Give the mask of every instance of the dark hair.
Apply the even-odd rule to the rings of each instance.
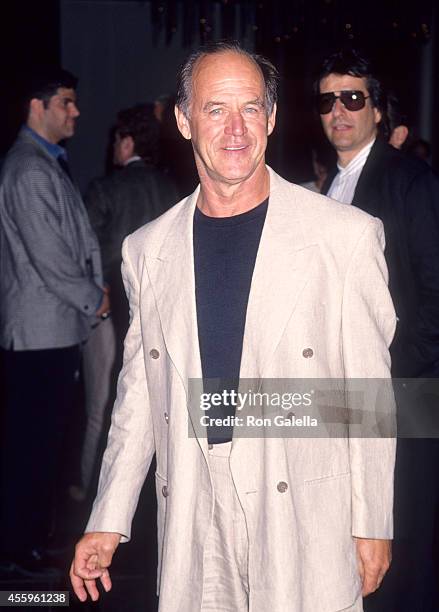
[[[73,74],[68,71],[58,67],[43,67],[32,72],[26,80],[24,88],[24,94],[23,98],[25,115],[29,115],[30,104],[31,100],[36,98],[43,101],[44,107],[47,108],[50,100],[57,92],[58,88],[76,89],[78,80]]]
[[[320,81],[331,74],[348,75],[365,79],[367,89],[369,93],[373,106],[377,108],[384,116],[386,111],[386,100],[382,85],[375,71],[370,58],[363,56],[356,49],[348,48],[336,52],[332,54],[324,60],[314,84],[314,94],[319,94]]]
[[[121,138],[131,136],[134,142],[134,149],[135,153],[145,160],[155,162],[157,158],[158,153],[160,126],[154,114],[154,104],[138,104],[138,105],[119,111],[117,115],[115,130]]]
[[[189,111],[192,92],[192,79],[195,66],[204,56],[228,52],[237,53],[246,57],[257,65],[261,69],[265,84],[265,104],[267,115],[270,115],[277,100],[277,87],[279,78],[277,70],[271,62],[263,56],[249,52],[242,48],[237,41],[222,41],[210,43],[191,53],[181,67],[178,75],[176,103],[177,107],[183,112],[185,116],[189,116]]]
[[[404,124],[408,129],[408,117],[402,110],[399,99],[394,92],[389,92],[386,98],[386,108],[382,120],[382,132],[387,141],[391,137],[394,129]]]

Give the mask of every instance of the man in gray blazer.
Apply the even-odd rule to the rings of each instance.
[[[235,391],[235,381],[241,378],[239,389],[279,387],[284,379],[341,379],[340,389],[350,388],[348,379],[389,379],[389,345],[395,329],[395,315],[387,287],[381,222],[364,213],[287,182],[265,165],[265,149],[276,119],[276,70],[268,60],[244,51],[235,43],[217,43],[191,54],[181,71],[176,113],[180,134],[191,140],[201,184],[193,194],[124,240],[122,273],[129,299],[131,320],[124,346],[124,360],[97,495],[84,538],[79,542],[71,569],[72,584],[80,600],[98,599],[97,578],[107,591],[112,587],[108,569],[117,546],[131,537],[131,523],[145,476],[156,452],[159,612],[341,612],[362,612],[362,597],[379,588],[391,558],[394,439],[348,435],[344,437],[277,435],[265,423],[248,438],[226,424],[235,416],[220,392],[207,413],[219,427],[208,427],[191,399],[216,378],[218,391]],[[342,407],[355,414],[355,394],[343,394]]]
[[[42,552],[50,527],[52,494],[60,448],[72,403],[79,364],[79,347],[88,337],[92,321],[109,311],[108,297],[103,287],[99,247],[90,225],[80,194],[71,177],[64,148],[57,143],[73,136],[78,112],[75,94],[76,78],[66,71],[56,69],[39,74],[28,87],[26,121],[4,162],[0,186],[0,341],[4,386],[1,451],[1,477],[2,499],[0,522],[2,526],[1,551],[3,569],[25,574],[45,566]]]

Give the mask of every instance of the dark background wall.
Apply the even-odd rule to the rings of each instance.
[[[318,121],[312,109],[312,75],[321,58],[332,48],[350,42],[365,48],[380,61],[385,76],[399,95],[417,133],[433,143],[433,165],[438,163],[438,121],[434,111],[438,98],[437,26],[438,12],[433,1],[419,0],[401,3],[394,0],[359,2],[332,0],[251,1],[217,0],[152,0],[148,2],[125,0],[46,0],[38,2],[11,2],[3,4],[1,21],[2,75],[0,109],[2,120],[0,139],[0,156],[10,145],[20,124],[19,92],[25,71],[39,63],[62,63],[80,77],[79,100],[81,115],[75,137],[69,144],[71,164],[83,190],[92,177],[103,173],[108,131],[118,109],[143,101],[152,101],[160,94],[174,92],[176,70],[186,54],[205,40],[226,37],[239,38],[247,48],[268,55],[278,67],[282,77],[277,128],[269,146],[268,161],[280,172],[292,180],[305,180],[310,175],[310,144],[321,135]]]
[[[22,118],[20,103],[20,96],[23,78],[26,72],[34,65],[55,63],[59,60],[60,40],[59,15],[59,0],[46,0],[42,2],[18,1],[11,0],[2,3],[0,10],[0,157],[4,154],[14,140]]]

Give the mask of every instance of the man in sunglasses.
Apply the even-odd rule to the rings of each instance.
[[[386,238],[386,256],[390,280],[389,286],[398,317],[398,327],[391,349],[393,378],[438,378],[439,371],[439,181],[426,164],[404,155],[386,142],[383,126],[386,122],[386,93],[372,70],[370,61],[353,51],[336,53],[324,60],[316,86],[316,104],[325,133],[337,152],[339,167],[330,172],[321,192],[346,204],[353,204],[383,221]],[[424,428],[422,435],[403,425],[408,414],[419,423],[421,416],[429,407],[425,397],[418,394],[415,400],[399,404],[398,432],[401,437],[398,445],[395,482],[395,525],[394,558],[389,574],[381,589],[364,603],[368,611],[407,612],[417,609],[428,612],[438,609],[433,546],[435,525],[435,510],[438,506],[439,441],[425,438],[431,430]],[[404,412],[403,405],[407,405],[408,412]]]

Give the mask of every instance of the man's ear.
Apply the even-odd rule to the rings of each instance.
[[[273,108],[271,115],[268,117],[267,126],[267,135],[269,135],[273,132],[275,125],[276,119],[277,105],[275,104],[274,103]]]
[[[400,149],[406,140],[408,136],[409,131],[407,126],[402,124],[394,128],[389,139],[389,143],[396,148]]]
[[[134,141],[131,135],[126,135],[128,136],[124,136],[121,140],[121,145],[120,145],[123,153],[124,159],[129,159],[129,158],[134,156],[135,154],[135,148]]]
[[[191,138],[191,132],[188,118],[186,116],[180,109],[176,104],[174,109],[177,125],[180,132],[185,139],[190,140]]]
[[[30,100],[29,109],[29,116],[32,115],[35,117],[39,117],[44,109],[44,104],[42,100],[37,98],[33,98]]]
[[[379,109],[375,107],[373,108],[374,114],[374,119],[377,126],[380,123],[382,119],[382,114],[380,110],[377,110]]]

